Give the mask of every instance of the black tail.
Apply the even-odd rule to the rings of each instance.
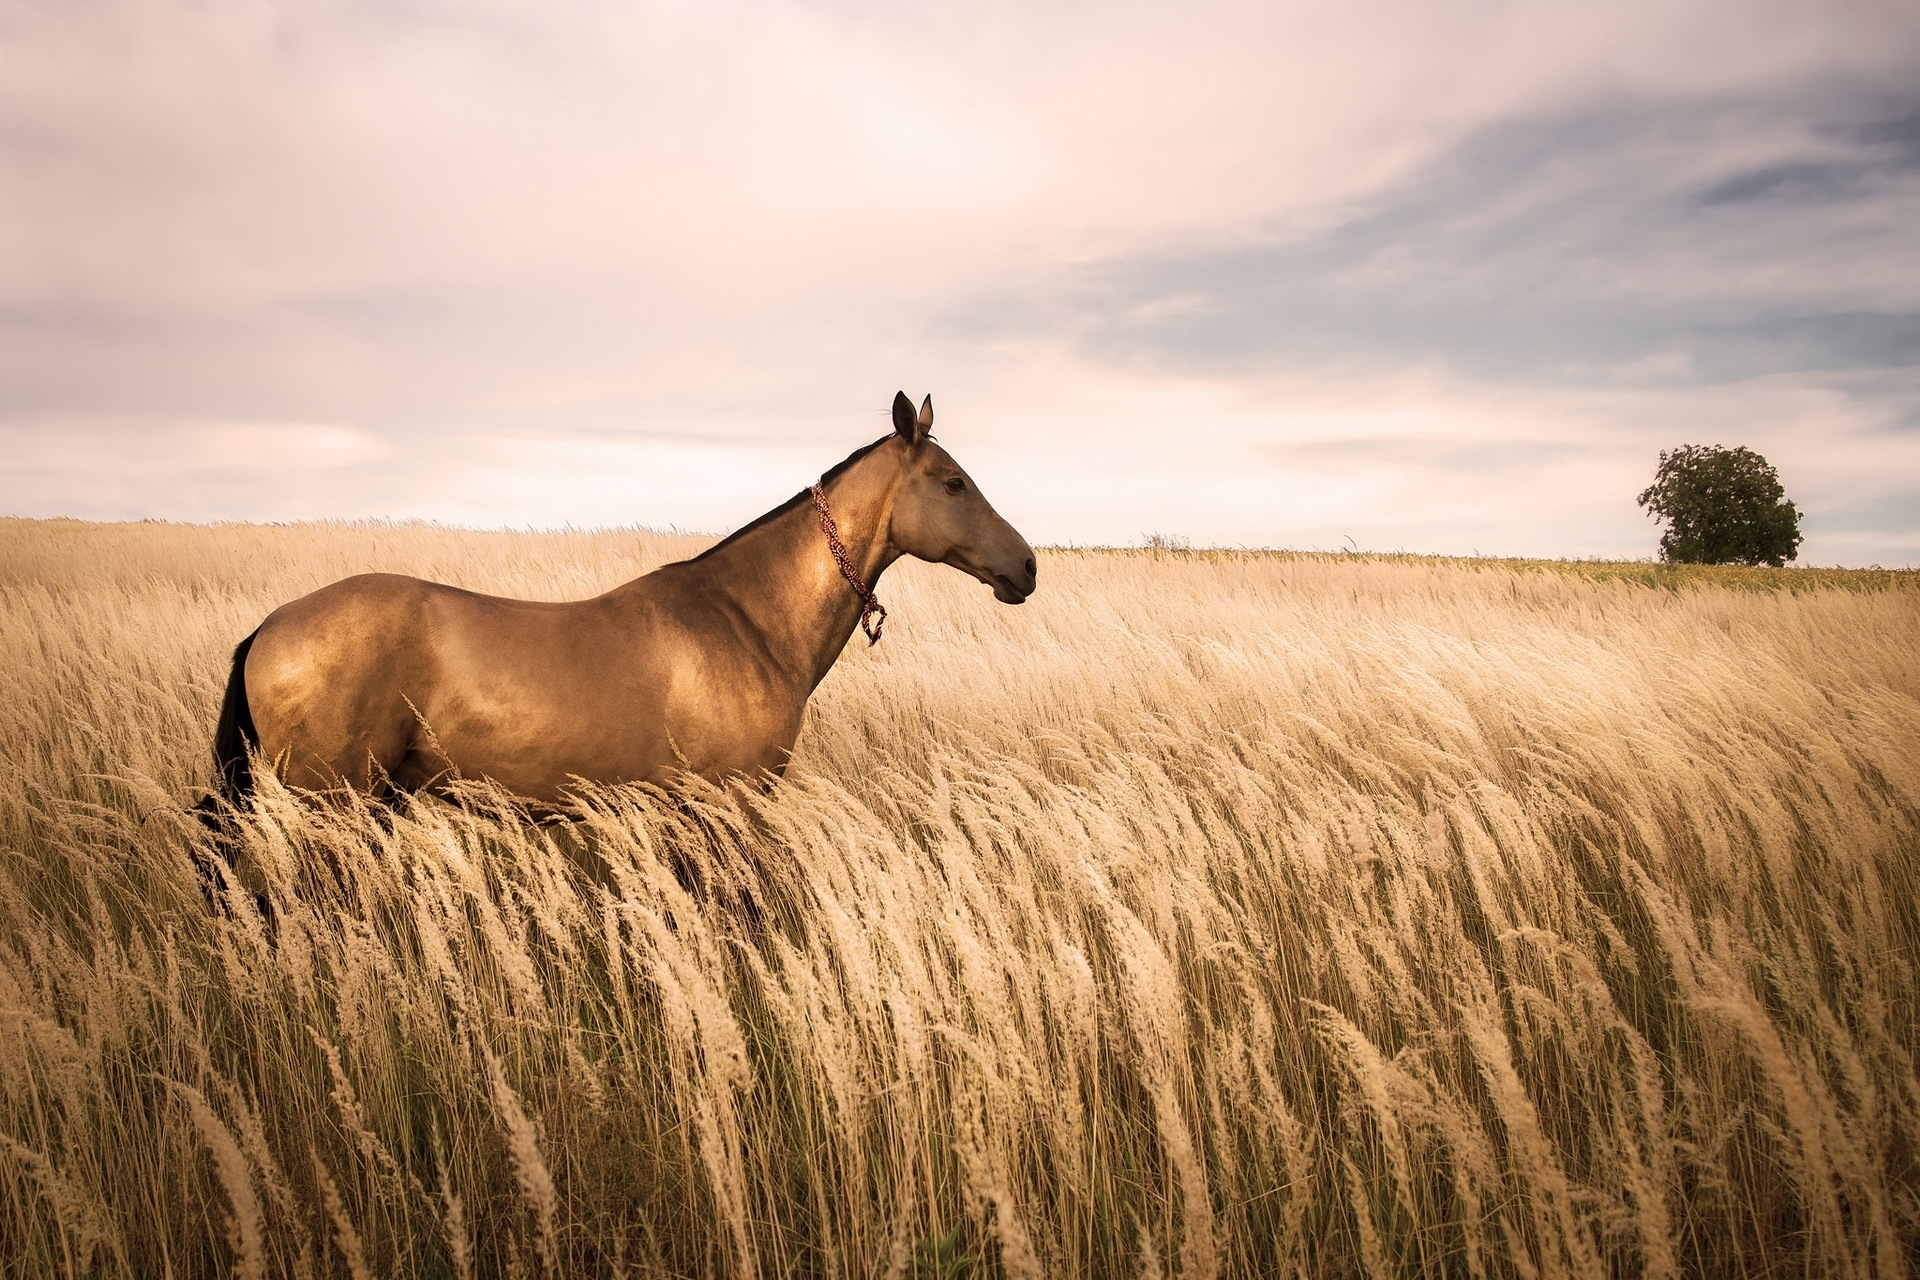
[[[238,804],[253,794],[254,784],[250,754],[259,740],[248,702],[245,678],[245,663],[258,630],[239,643],[233,653],[232,666],[215,732],[213,750],[216,767],[216,790],[228,804]]]
[[[214,736],[215,783],[213,792],[194,805],[195,815],[213,837],[207,845],[195,845],[191,851],[209,907],[215,906],[232,879],[232,864],[238,847],[233,809],[253,794],[254,783],[249,752],[257,742],[257,733],[247,698],[244,667],[257,630],[237,645]],[[270,910],[263,904],[263,915]]]

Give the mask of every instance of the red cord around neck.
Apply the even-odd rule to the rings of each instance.
[[[819,512],[821,528],[827,539],[830,551],[843,577],[862,598],[864,602],[859,625],[868,638],[870,646],[880,641],[887,612],[853,566],[839,535],[821,483],[816,482],[810,486],[814,505]],[[870,624],[869,617],[878,616]]]

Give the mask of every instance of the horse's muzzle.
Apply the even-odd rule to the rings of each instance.
[[[993,587],[996,598],[1003,603],[1022,604],[1035,590],[1037,584],[1035,560],[1030,556],[1024,561],[1024,573],[1020,579],[1001,573],[993,574],[990,583]]]

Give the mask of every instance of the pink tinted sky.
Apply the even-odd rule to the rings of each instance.
[[[1633,504],[1662,447],[1745,443],[1772,458],[1805,514],[1802,562],[1920,564],[1920,7],[1903,3],[1668,0],[1617,3],[905,4],[94,0],[79,5],[0,0],[0,514],[197,520],[393,516],[481,525],[646,524],[718,531],[743,523],[882,430],[894,389],[934,393],[942,438],[1034,542],[1133,542],[1151,530],[1207,543],[1550,555],[1647,556],[1658,531]]]

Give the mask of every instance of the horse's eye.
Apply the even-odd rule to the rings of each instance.
[[[957,495],[965,490],[965,481],[957,477],[948,479],[945,483],[945,488],[948,493]]]

